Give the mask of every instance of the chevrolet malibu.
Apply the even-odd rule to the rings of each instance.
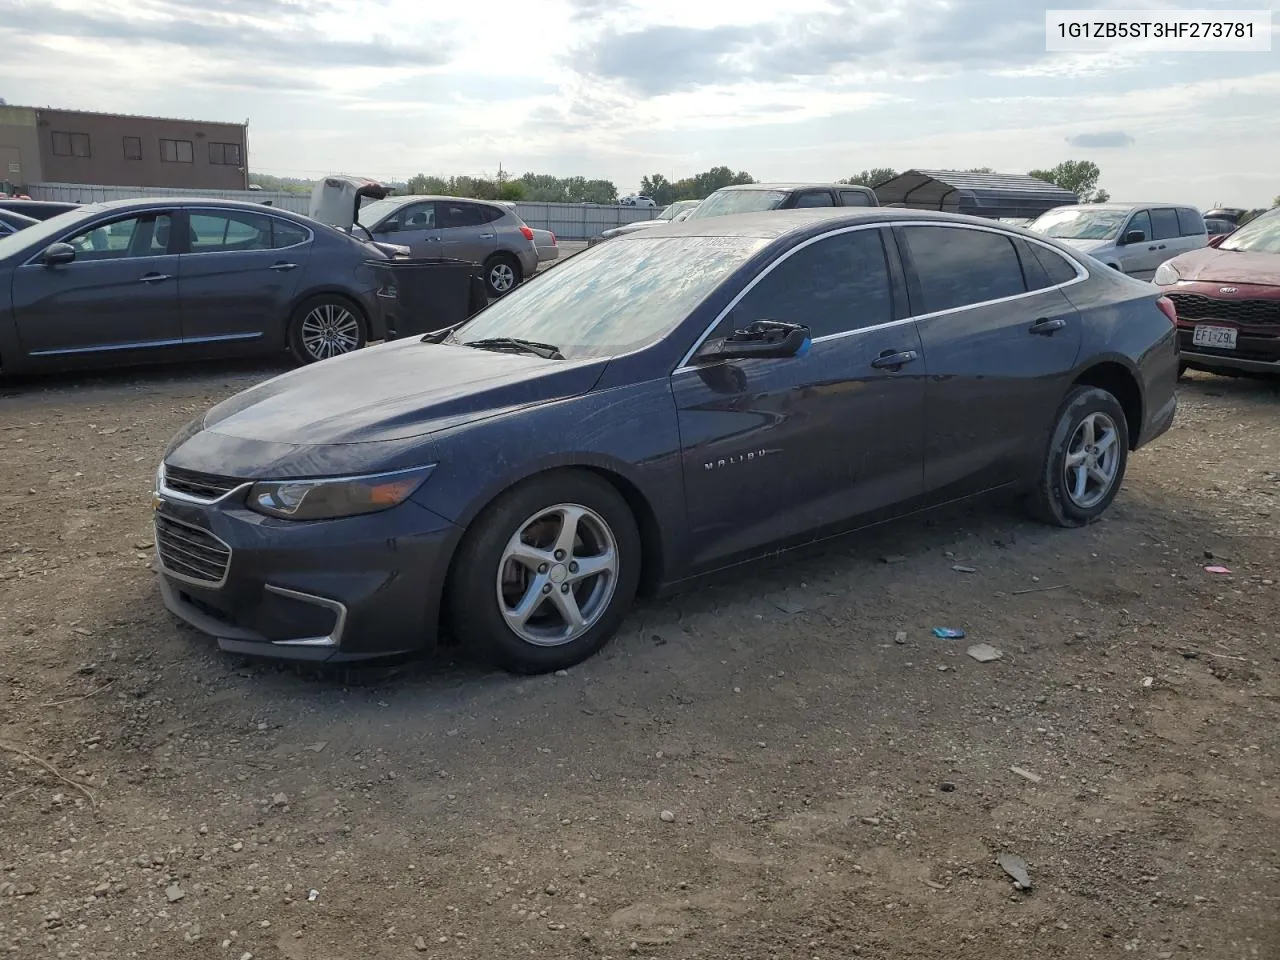
[[[1050,525],[1079,528],[1104,512],[1120,488],[1129,453],[1164,433],[1173,419],[1178,358],[1173,307],[1154,288],[1079,257],[1063,245],[986,221],[937,213],[867,208],[845,212],[797,210],[712,218],[626,235],[570,259],[450,330],[394,342],[284,374],[223,401],[182,430],[165,452],[156,477],[155,522],[160,588],[167,608],[233,652],[336,662],[421,650],[445,633],[490,662],[528,674],[567,667],[596,652],[619,627],[638,591],[670,586],[763,554],[987,493],[1019,494]]]

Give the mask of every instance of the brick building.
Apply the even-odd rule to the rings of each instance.
[[[0,104],[0,180],[19,186],[35,183],[56,183],[228,190],[245,190],[248,186],[247,153],[247,125],[17,106]]]

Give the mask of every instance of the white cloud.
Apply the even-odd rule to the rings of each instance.
[[[250,117],[250,165],[265,172],[317,175],[339,169],[382,177],[524,169],[613,179],[624,192],[654,170],[681,177],[721,163],[769,179],[830,178],[874,166],[990,166],[1012,173],[1070,158],[1095,159],[1113,195],[1168,197],[1204,205],[1220,200],[1246,206],[1267,203],[1280,189],[1272,160],[1280,146],[1272,115],[1280,86],[1272,54],[1130,56],[1045,54],[1043,11],[1053,0],[800,0],[781,6],[771,0],[490,0],[483,4],[441,5],[399,0],[119,0],[109,8],[90,0],[0,0],[0,95],[12,103],[235,120]],[[1230,6],[1227,0],[1194,0],[1183,7]],[[1135,7],[1140,0],[1116,0],[1110,7]]]

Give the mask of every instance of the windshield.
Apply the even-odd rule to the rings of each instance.
[[[0,261],[31,247],[41,248],[52,243],[70,227],[89,217],[106,211],[108,208],[100,204],[86,204],[37,223],[0,239]]]
[[[356,221],[363,226],[369,227],[374,225],[404,204],[405,200],[401,198],[387,198],[370,202],[362,206],[357,213]]]
[[[1218,249],[1246,252],[1273,253],[1280,253],[1280,210],[1274,210],[1240,227],[1219,245]]]
[[[623,354],[651,344],[669,333],[715,288],[768,241],[743,237],[688,237],[650,238],[641,234],[598,246],[567,259],[548,273],[502,297],[457,331],[452,342],[467,343],[490,338],[515,338],[553,345],[568,359],[607,357]]]
[[[1129,210],[1068,208],[1048,211],[1027,225],[1027,229],[1055,238],[1081,240],[1106,240],[1114,237],[1129,215]]]
[[[685,220],[691,220],[724,215],[765,211],[777,209],[787,196],[786,191],[770,190],[727,190],[714,192],[698,206]]]

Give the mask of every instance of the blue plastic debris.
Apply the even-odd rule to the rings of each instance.
[[[966,635],[964,629],[944,627],[934,627],[933,632],[936,637],[942,639],[963,639]]]

